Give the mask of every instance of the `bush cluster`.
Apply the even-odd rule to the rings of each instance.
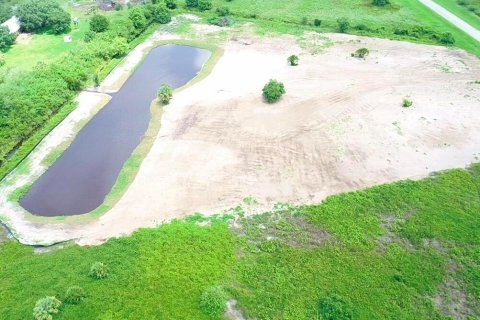
[[[11,34],[7,28],[3,26],[0,26],[0,51],[4,51],[9,48],[15,42],[16,36],[15,34]]]
[[[196,8],[200,10],[201,11],[206,11],[212,9],[213,5],[212,4],[212,0],[185,0],[185,3],[188,8]]]
[[[57,1],[53,0],[27,0],[19,5],[16,11],[16,16],[18,17],[22,31],[33,33],[47,30],[57,34],[67,32],[70,28],[71,18],[70,14],[61,7]]]

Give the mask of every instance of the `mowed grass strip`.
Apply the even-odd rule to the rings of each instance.
[[[78,285],[86,290],[87,298],[78,305],[64,304],[55,319],[210,319],[200,308],[201,295],[208,288],[222,286],[231,298],[236,299],[246,318],[263,319],[319,319],[319,300],[334,294],[345,298],[354,319],[443,319],[460,314],[478,317],[480,313],[480,259],[480,164],[465,170],[451,170],[420,181],[404,181],[331,197],[319,205],[300,207],[281,206],[276,211],[246,218],[237,207],[237,223],[232,227],[227,217],[220,219],[204,219],[198,216],[164,225],[154,229],[143,229],[129,237],[113,239],[102,245],[93,247],[71,246],[36,255],[32,248],[8,240],[0,245],[0,294],[2,298],[1,319],[29,319],[36,299],[53,294],[62,300],[69,286]],[[89,268],[97,260],[109,266],[110,274],[106,279],[96,280],[88,276]]]

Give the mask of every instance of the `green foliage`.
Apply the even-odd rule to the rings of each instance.
[[[292,55],[290,56],[289,56],[287,60],[290,65],[293,66],[297,66],[299,63],[299,57],[296,55]]]
[[[173,96],[173,89],[167,84],[162,84],[159,89],[158,93],[158,97],[160,101],[164,104],[168,104]]]
[[[354,53],[351,54],[352,57],[360,58],[364,58],[369,55],[369,50],[366,48],[359,48],[361,49],[357,49]]]
[[[167,7],[161,4],[160,4],[153,6],[152,18],[155,22],[163,24],[169,23],[171,20],[171,15]]]
[[[314,20],[314,26],[316,27],[320,27],[322,22],[320,19],[316,18]]]
[[[0,54],[0,68],[5,65],[6,61],[5,63],[5,58],[3,54],[1,52]]]
[[[46,30],[50,30],[56,34],[67,32],[70,28],[71,17],[69,13],[62,9],[60,5],[55,0],[27,0],[19,5],[16,11],[16,15],[20,21],[21,29],[26,32],[40,32]]]
[[[177,4],[175,0],[165,0],[165,4],[168,9],[172,10],[177,8]]]
[[[352,314],[348,302],[346,302],[344,298],[336,294],[332,294],[324,298],[320,299],[319,304],[319,313],[320,319],[325,320],[349,320],[353,319]]]
[[[90,30],[96,33],[104,32],[108,29],[109,25],[109,21],[108,20],[104,15],[96,14],[91,18],[89,23],[90,25]]]
[[[15,41],[16,36],[13,34],[11,34],[7,28],[3,26],[0,26],[0,51],[3,51],[9,48]]]
[[[208,19],[208,23],[222,27],[227,27],[232,25],[233,23],[232,19],[231,19],[228,17],[212,17]]]
[[[53,315],[59,313],[59,309],[61,305],[61,301],[59,301],[56,297],[52,296],[48,296],[37,301],[33,310],[33,315],[36,320],[53,320]]]
[[[440,43],[448,45],[453,45],[455,42],[455,40],[452,34],[448,32],[442,34],[439,40]]]
[[[140,30],[144,30],[146,27],[148,22],[144,14],[144,10],[137,6],[129,10],[129,18],[132,22],[135,29]]]
[[[219,287],[213,287],[204,291],[201,297],[200,302],[200,307],[203,312],[207,315],[212,316],[218,316],[224,313],[226,308],[227,296],[223,289]]]
[[[402,107],[407,108],[412,106],[413,104],[412,100],[408,99],[409,98],[404,98],[402,101]]]
[[[84,289],[82,287],[78,286],[72,286],[68,288],[68,289],[65,296],[65,300],[67,303],[74,304],[79,304],[86,297],[86,293]]]
[[[212,0],[198,0],[198,9],[201,11],[206,11],[212,9]]]
[[[94,278],[97,279],[103,279],[109,276],[109,271],[107,267],[104,263],[100,262],[96,262],[92,264],[92,265],[89,272],[89,276]]]
[[[346,33],[350,27],[350,23],[348,19],[344,18],[337,19],[338,31],[342,33]]]
[[[286,93],[283,83],[277,81],[272,79],[265,85],[262,91],[263,92],[263,96],[267,102],[272,103],[276,102],[280,99],[282,95]]]
[[[185,3],[188,8],[197,8],[198,6],[199,1],[197,0],[185,0]]]
[[[12,15],[13,17],[13,12],[11,4],[7,1],[5,2],[0,3],[0,24],[4,22],[10,18]]]
[[[372,3],[375,7],[376,6],[382,7],[388,5],[386,4],[390,4],[390,1],[388,0],[373,0]]]
[[[228,7],[224,6],[222,7],[220,7],[216,9],[216,13],[220,16],[225,17],[223,16],[228,16],[230,13],[230,11]]]

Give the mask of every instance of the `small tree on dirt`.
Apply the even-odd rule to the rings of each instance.
[[[287,60],[288,60],[288,63],[292,66],[297,66],[299,63],[299,57],[295,55],[290,55],[292,56],[289,56]]]
[[[402,107],[407,108],[412,106],[413,105],[413,101],[407,98],[404,98],[402,101]]]
[[[73,304],[77,304],[81,302],[86,296],[86,294],[83,288],[79,286],[73,286],[69,288],[68,289],[66,293],[65,300],[68,303]]]
[[[338,28],[338,30],[342,33],[346,33],[350,26],[350,22],[345,18],[341,18],[337,20]]]
[[[202,11],[206,11],[212,9],[212,1],[210,0],[198,0],[198,9]]]
[[[263,91],[263,96],[268,103],[272,103],[276,102],[280,99],[282,95],[286,93],[283,83],[279,82],[275,80],[270,80],[264,87],[262,91]]]
[[[33,310],[33,315],[36,320],[53,320],[53,314],[59,313],[59,309],[61,305],[61,301],[56,298],[57,297],[51,296],[47,296],[47,297],[40,299],[37,301]]]
[[[160,101],[164,104],[168,104],[173,96],[173,89],[167,84],[162,84],[159,89],[158,93],[158,97]]]
[[[99,33],[103,32],[107,30],[109,26],[109,22],[107,18],[104,16],[99,14],[95,14],[90,20],[90,30],[94,32]]]
[[[375,7],[376,6],[382,7],[388,5],[386,4],[390,4],[390,1],[388,0],[373,0],[372,3]]]
[[[89,272],[89,276],[90,276],[96,279],[103,279],[107,277],[108,277],[109,273],[107,266],[104,263],[100,262],[96,262],[92,264],[92,265]]]
[[[318,308],[320,319],[327,320],[352,320],[352,313],[350,309],[349,304],[344,298],[336,294],[332,294],[324,298],[319,301],[319,310]]]
[[[366,48],[361,48],[355,51],[355,52],[350,55],[353,57],[360,58],[364,58],[369,54],[369,50]]]
[[[218,287],[214,287],[208,289],[204,291],[201,297],[200,303],[200,307],[203,312],[208,315],[212,317],[216,317],[224,313],[226,308],[227,295],[222,288]]]

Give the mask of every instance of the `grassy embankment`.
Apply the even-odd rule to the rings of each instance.
[[[9,240],[0,245],[0,294],[2,298],[1,319],[29,319],[36,300],[51,294],[63,299],[69,286],[79,285],[87,291],[87,297],[78,305],[64,304],[55,319],[209,319],[199,308],[200,296],[205,289],[215,286],[223,286],[231,298],[236,299],[247,318],[261,319],[317,319],[318,301],[333,293],[343,296],[356,319],[447,319],[444,313],[480,316],[480,232],[480,165],[475,165],[468,170],[452,170],[417,182],[405,181],[328,198],[323,204],[301,208],[278,207],[274,212],[248,218],[239,218],[239,227],[229,227],[227,218],[213,218],[209,226],[199,226],[196,222],[203,219],[198,216],[164,225],[155,229],[144,229],[129,237],[111,240],[104,245],[93,247],[79,247],[75,245],[35,255],[33,248]],[[110,270],[109,278],[95,281],[88,276],[90,265],[96,261],[106,262]],[[241,217],[243,211],[237,207],[235,214]],[[434,301],[441,301],[439,308]]]
[[[480,30],[480,1],[476,0],[433,0],[472,26],[479,30]],[[466,3],[472,3],[468,6],[464,5],[460,5],[459,2]],[[473,10],[477,10],[478,14],[476,14]]]

